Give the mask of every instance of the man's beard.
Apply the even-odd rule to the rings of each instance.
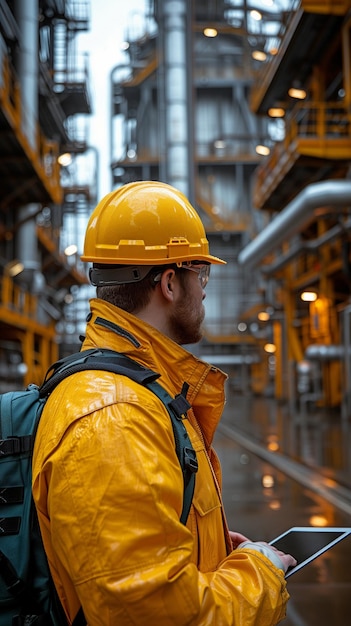
[[[169,320],[169,325],[170,335],[173,340],[180,345],[184,345],[188,344],[197,343],[203,338],[203,329],[202,325],[205,317],[205,309],[203,304],[198,302],[198,297],[196,300],[184,290],[184,294]]]

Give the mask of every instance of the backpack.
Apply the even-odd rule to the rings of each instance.
[[[142,366],[124,355],[107,349],[91,349],[71,355],[54,363],[49,369],[41,386],[29,385],[26,390],[10,392],[0,395],[0,626],[60,626],[68,624],[54,587],[43,546],[34,503],[32,497],[32,458],[35,435],[41,414],[50,393],[64,378],[76,372],[89,369],[104,370],[124,375],[150,389],[164,404],[171,418],[176,446],[176,450],[183,473],[184,483],[183,509],[180,519],[182,523],[186,523],[193,495],[197,465],[196,455],[182,420],[190,406],[186,398],[188,386],[185,382],[181,393],[172,398],[157,381],[159,374]],[[81,608],[72,624],[87,624]]]

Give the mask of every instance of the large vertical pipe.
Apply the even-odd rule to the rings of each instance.
[[[20,83],[21,97],[21,129],[33,149],[38,149],[37,134],[39,104],[38,100],[39,88],[39,70],[38,27],[39,5],[38,0],[15,0],[14,11],[21,35],[18,51],[16,57],[16,68]],[[16,254],[23,264],[24,269],[19,278],[22,283],[32,292],[39,295],[45,291],[45,279],[41,272],[41,266],[36,233],[36,216],[38,212],[38,204],[31,203],[22,207],[18,210],[17,219],[19,226],[16,239]],[[40,308],[37,313],[37,318],[39,322],[45,323],[47,316]]]
[[[167,182],[179,189],[187,196],[191,196],[192,182],[192,172],[189,154],[189,147],[192,143],[189,107],[191,107],[190,84],[188,73],[191,69],[191,56],[188,51],[189,43],[188,31],[189,23],[189,3],[185,0],[165,0],[161,4],[161,22],[163,49],[163,58],[161,64],[164,76],[164,113],[163,117],[165,150],[166,170]]]
[[[38,116],[38,27],[39,4],[37,0],[15,0],[15,15],[21,35],[18,51],[16,57],[16,69],[19,77],[21,92],[22,131],[27,137],[31,146],[35,149],[36,143],[36,132]]]
[[[17,218],[19,226],[16,238],[17,256],[21,261],[24,268],[21,274],[21,282],[25,283],[31,290],[35,289],[33,283],[37,281],[35,275],[39,273],[41,269],[39,256],[39,252],[37,244],[36,227],[36,218],[38,211],[38,204],[32,203],[21,207],[18,211]]]

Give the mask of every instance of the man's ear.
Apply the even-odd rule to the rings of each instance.
[[[175,271],[172,269],[170,269],[165,271],[162,275],[160,283],[161,290],[164,297],[169,301],[173,301],[174,295],[174,285]]]

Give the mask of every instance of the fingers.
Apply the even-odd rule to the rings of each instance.
[[[264,541],[253,542],[242,534],[237,532],[229,531],[230,537],[232,541],[232,545],[233,549],[239,547],[246,547],[241,545],[247,542],[250,544],[246,546],[252,549],[256,549],[264,554],[270,558],[270,556],[278,567],[280,562],[285,574],[290,567],[295,567],[297,563],[296,559],[291,555],[283,552],[272,545]],[[273,554],[277,555],[273,560]]]
[[[237,548],[239,544],[245,541],[249,541],[249,539],[247,537],[240,533],[232,531],[229,531],[229,534],[232,541],[232,547],[233,549]]]
[[[296,560],[292,555],[285,553],[271,545],[270,544],[270,548],[275,550],[275,551],[279,556],[282,560],[283,558],[287,561],[289,561],[289,563],[288,567],[293,567],[297,565],[297,561]]]
[[[280,553],[279,556],[280,559],[283,564],[284,568],[284,573],[286,573],[289,568],[294,567],[297,565],[297,561],[292,556],[288,554]]]

